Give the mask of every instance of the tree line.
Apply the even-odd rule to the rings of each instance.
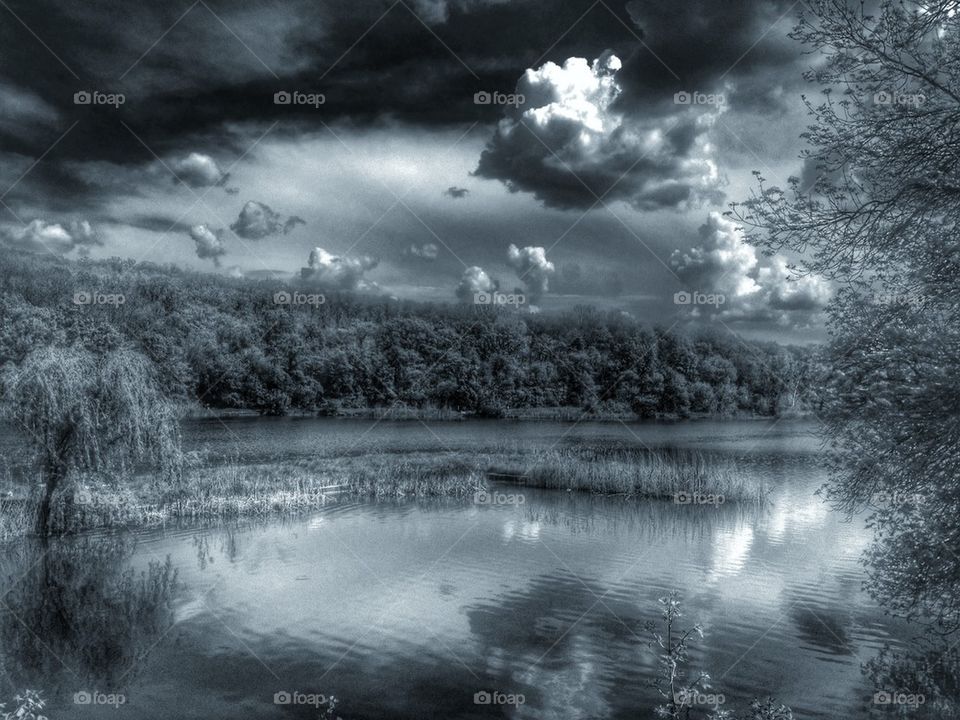
[[[281,292],[290,296],[299,289],[289,282],[226,278],[130,260],[80,261],[9,251],[0,259],[0,365],[19,366],[36,349],[77,347],[97,354],[134,349],[153,360],[162,392],[170,398],[217,409],[246,409],[273,415],[300,412],[338,413],[380,407],[437,408],[493,418],[512,410],[574,407],[598,414],[633,413],[640,417],[749,414],[770,415],[804,410],[812,406],[817,362],[813,349],[744,340],[724,330],[683,331],[649,327],[624,314],[581,307],[562,315],[537,315],[493,308],[427,304],[333,293],[314,303],[278,303]]]

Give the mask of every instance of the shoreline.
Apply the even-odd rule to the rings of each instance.
[[[452,410],[440,410],[433,408],[369,408],[345,409],[333,414],[319,412],[291,411],[283,415],[263,414],[251,409],[230,409],[192,408],[184,412],[182,420],[249,418],[309,418],[338,420],[342,419],[396,421],[424,421],[447,422],[481,421],[494,423],[504,421],[587,422],[637,424],[660,423],[678,423],[707,420],[720,422],[729,421],[794,419],[808,419],[816,417],[816,413],[809,410],[800,410],[768,415],[744,412],[731,414],[691,413],[684,416],[662,413],[649,418],[640,418],[632,413],[619,413],[609,412],[585,413],[582,409],[572,406],[566,407],[507,409],[501,417],[493,417]]]

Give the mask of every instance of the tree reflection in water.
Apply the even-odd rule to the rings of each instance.
[[[906,716],[916,718],[960,718],[960,649],[956,645],[956,638],[936,638],[932,635],[917,640],[915,649],[910,652],[886,648],[867,663],[864,668],[874,688],[872,703],[877,717]]]
[[[138,569],[129,564],[136,544],[129,536],[113,535],[21,544],[14,556],[5,558],[3,593],[0,606],[0,640],[2,644],[2,679],[5,695],[27,686],[41,688],[48,694],[71,688],[73,693],[87,686],[105,691],[116,690],[129,683],[143,665],[142,661],[173,621],[171,601],[177,586],[177,573],[168,557],[165,562],[153,561]]]

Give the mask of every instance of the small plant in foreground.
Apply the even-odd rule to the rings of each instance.
[[[46,716],[41,713],[47,702],[40,696],[39,692],[30,689],[22,691],[24,693],[14,696],[14,702],[16,706],[13,710],[7,711],[5,704],[0,704],[0,720],[48,720]]]
[[[702,626],[698,624],[686,630],[679,629],[678,622],[681,616],[679,595],[675,590],[670,596],[658,598],[662,608],[661,616],[665,625],[665,633],[660,633],[652,622],[648,627],[653,639],[652,643],[659,652],[659,675],[653,684],[666,700],[665,704],[657,707],[657,716],[668,718],[689,718],[692,710],[692,705],[699,696],[710,697],[706,692],[710,687],[708,674],[701,671],[691,676],[685,668],[687,662],[690,641],[694,636],[703,638]]]
[[[710,676],[704,671],[693,672],[687,669],[691,642],[696,638],[703,638],[703,627],[697,624],[685,630],[679,627],[679,620],[682,616],[680,594],[675,591],[668,596],[659,598],[664,633],[660,631],[657,623],[648,623],[646,627],[652,636],[651,645],[658,651],[659,673],[653,684],[666,702],[655,709],[658,717],[683,720],[704,716],[712,720],[738,720],[734,712],[720,707],[726,700],[724,694],[711,691]],[[768,698],[752,700],[749,713],[743,720],[793,720],[793,713],[789,707]]]

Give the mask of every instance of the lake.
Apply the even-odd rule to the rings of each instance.
[[[869,718],[875,689],[860,668],[886,644],[904,648],[916,630],[886,618],[861,589],[863,572],[857,560],[870,538],[860,521],[845,522],[813,494],[826,478],[811,423],[794,420],[628,424],[464,421],[459,423],[379,422],[355,420],[234,418],[191,421],[184,432],[188,444],[249,460],[342,453],[474,450],[506,440],[526,445],[597,444],[702,449],[738,460],[742,472],[758,474],[773,488],[771,505],[762,509],[611,498],[509,485],[495,486],[501,505],[464,500],[365,502],[332,499],[326,509],[294,519],[188,525],[121,533],[98,533],[51,542],[45,549],[33,541],[10,543],[3,549],[2,664],[20,687],[44,690],[50,718],[318,718],[318,696],[336,696],[342,718],[647,718],[662,700],[651,683],[658,670],[646,623],[660,620],[657,599],[676,589],[682,594],[683,628],[702,623],[705,637],[693,641],[690,667],[710,674],[726,708],[741,712],[753,697],[771,695],[792,707],[797,718]]]

